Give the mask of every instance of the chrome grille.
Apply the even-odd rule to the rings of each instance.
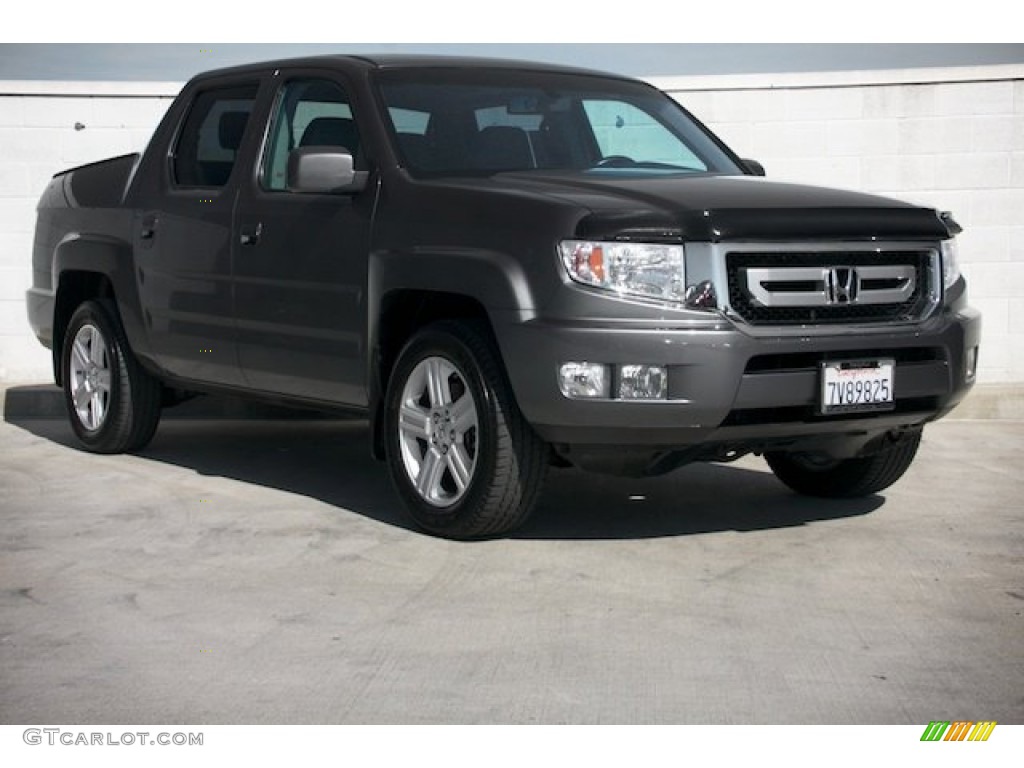
[[[726,256],[730,305],[734,313],[752,325],[774,325],[905,322],[918,319],[928,312],[931,302],[929,284],[933,252],[928,250],[856,251],[829,250],[825,251],[729,251]]]

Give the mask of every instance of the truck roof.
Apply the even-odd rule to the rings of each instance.
[[[332,54],[264,61],[207,71],[198,74],[191,79],[214,77],[279,68],[323,67],[347,70],[372,70],[434,68],[494,69],[546,72],[595,76],[632,81],[636,80],[619,74],[583,68],[533,61],[497,58],[417,54],[362,54]]]

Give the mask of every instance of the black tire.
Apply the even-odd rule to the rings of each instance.
[[[384,421],[387,460],[394,483],[415,523],[432,534],[455,539],[475,539],[507,534],[523,524],[534,507],[546,473],[549,447],[539,439],[520,413],[486,330],[480,323],[445,321],[429,326],[415,335],[401,351],[389,380]],[[437,370],[434,380],[443,380],[448,404],[425,383],[426,389],[418,382],[427,382],[433,365]],[[464,429],[469,406],[475,407],[475,425]],[[468,478],[457,481],[468,463],[472,464]],[[445,423],[450,406],[452,422]],[[406,428],[402,426],[403,405]],[[471,397],[469,405],[462,398]]]
[[[158,426],[161,409],[161,384],[141,368],[131,351],[115,310],[108,302],[99,300],[85,301],[74,311],[65,333],[61,359],[64,396],[72,429],[80,442],[87,450],[98,453],[116,453],[138,450],[150,442]],[[76,339],[81,344],[76,351]]]
[[[796,492],[810,496],[826,498],[854,498],[868,496],[890,487],[905,473],[915,458],[920,442],[922,432],[918,431],[903,435],[892,447],[866,457],[831,461],[818,461],[808,455],[796,453],[766,453],[765,458],[776,477]]]

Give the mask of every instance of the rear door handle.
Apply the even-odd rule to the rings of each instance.
[[[257,244],[262,234],[262,223],[258,223],[253,231],[247,231],[243,230],[240,235],[240,243],[244,246],[248,246]]]
[[[150,240],[154,238],[156,230],[157,221],[155,217],[150,217],[143,219],[140,234],[140,238],[144,240]]]

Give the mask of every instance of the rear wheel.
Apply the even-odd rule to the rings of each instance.
[[[87,301],[80,305],[73,314],[65,333],[62,354],[63,389],[71,426],[80,442],[90,451],[101,453],[113,453],[141,449],[151,440],[160,419],[161,385],[141,368],[132,353],[115,313],[107,302]]]
[[[766,453],[765,459],[776,476],[793,490],[805,495],[828,498],[851,498],[867,496],[883,490],[895,483],[907,470],[915,458],[921,439],[921,430],[904,435],[890,447],[866,457],[836,460],[828,460],[812,454],[792,453]]]
[[[387,458],[392,477],[414,520],[428,532],[452,538],[478,538],[508,533],[525,522],[536,501],[547,467],[547,446],[537,437],[519,411],[485,330],[474,323],[446,321],[431,326],[416,334],[402,351],[390,378],[385,419]]]

